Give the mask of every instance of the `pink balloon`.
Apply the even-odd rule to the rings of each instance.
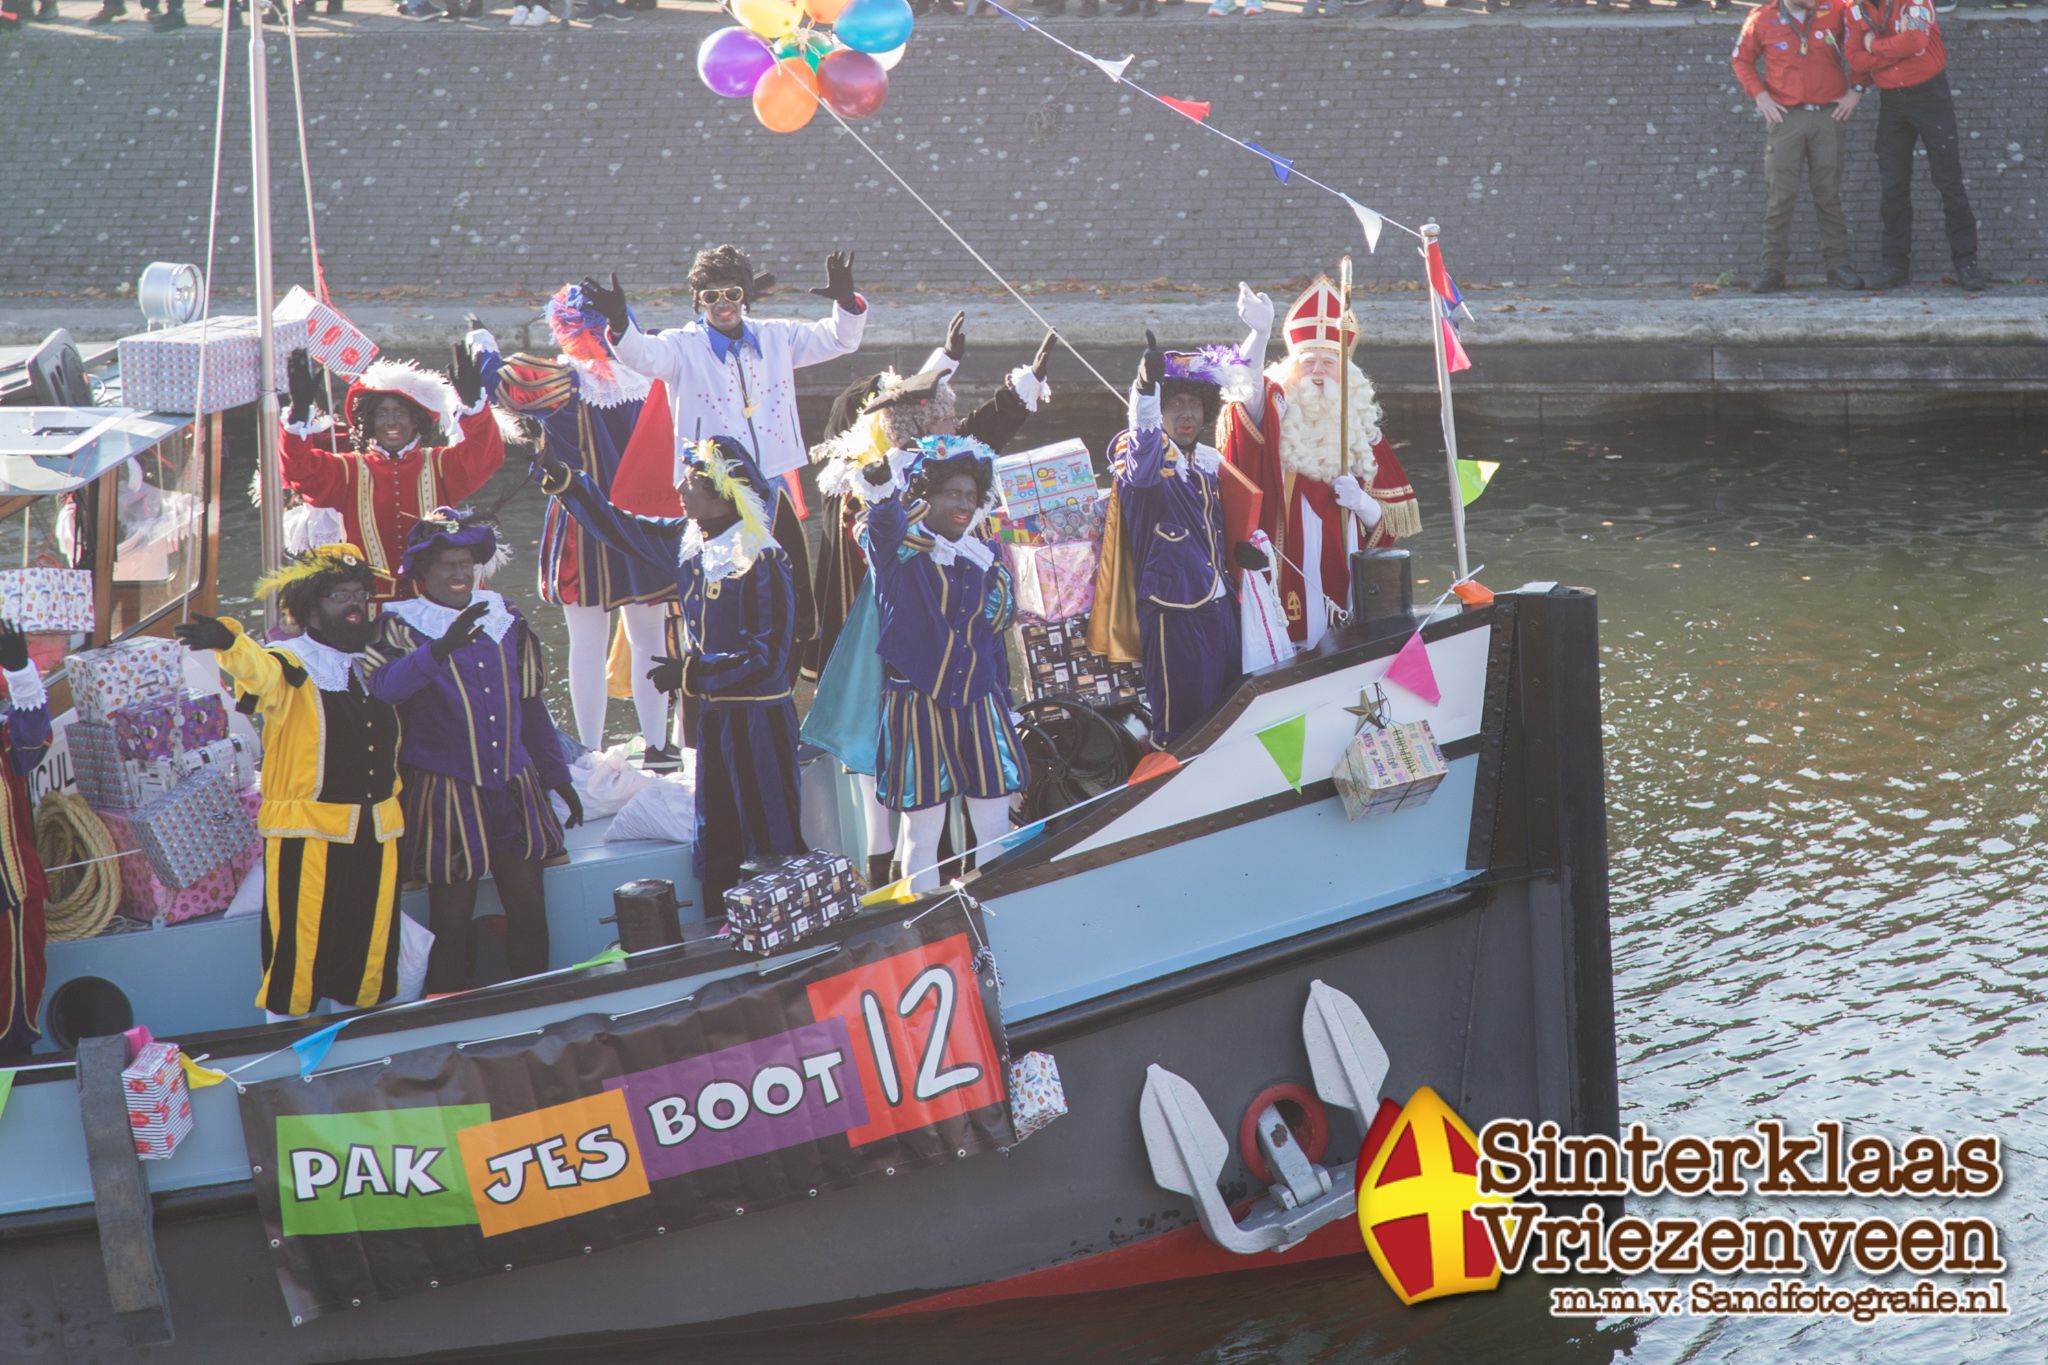
[[[868,53],[852,50],[839,50],[826,55],[817,68],[819,94],[842,119],[857,120],[871,116],[883,106],[888,92],[888,75],[878,60]]]

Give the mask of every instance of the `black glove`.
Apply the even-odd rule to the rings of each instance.
[[[563,829],[572,829],[584,824],[584,814],[579,797],[573,785],[566,783],[551,790],[564,801],[570,814],[563,822]]]
[[[943,346],[943,353],[957,364],[964,358],[966,347],[965,314],[964,310],[953,315],[949,322]]]
[[[292,349],[288,356],[287,369],[289,400],[288,420],[294,423],[303,423],[308,419],[322,392],[322,387],[305,348]]]
[[[1270,566],[1270,558],[1250,541],[1238,541],[1233,548],[1233,558],[1237,567],[1249,571],[1262,571]]]
[[[879,488],[889,483],[893,477],[893,468],[885,457],[863,467],[861,471],[862,477],[871,487]]]
[[[481,619],[489,608],[488,603],[480,600],[473,602],[458,615],[440,638],[430,643],[428,647],[435,660],[445,664],[454,652],[476,640],[481,633]]]
[[[187,621],[174,627],[174,633],[187,649],[195,651],[220,651],[232,647],[235,641],[235,634],[220,619],[194,613]]]
[[[1041,343],[1032,363],[1031,370],[1035,378],[1042,382],[1046,379],[1048,368],[1057,340],[1056,333],[1049,331]]]
[[[812,294],[829,299],[846,312],[859,312],[860,306],[854,285],[852,269],[854,256],[849,252],[831,252],[825,263],[827,282],[825,286],[811,289]]]
[[[586,276],[578,286],[589,305],[606,317],[611,336],[615,340],[623,336],[629,324],[629,318],[625,294],[620,285],[616,271],[610,273],[610,288],[600,285],[594,277]]]
[[[462,340],[452,343],[450,379],[464,408],[473,407],[482,395],[483,382],[481,373],[469,348]]]
[[[26,637],[12,622],[0,622],[0,670],[12,672],[27,668],[30,662]]]
[[[529,478],[549,494],[559,496],[566,492],[573,482],[573,472],[567,464],[551,458],[543,457],[533,461],[529,467]]]
[[[682,689],[684,677],[684,664],[679,660],[669,656],[653,656],[653,666],[647,670],[645,676],[663,693],[674,694]]]
[[[1147,395],[1155,394],[1164,375],[1165,365],[1164,356],[1152,331],[1148,329],[1146,333],[1146,349],[1141,358],[1137,374],[1137,386],[1140,393]]]

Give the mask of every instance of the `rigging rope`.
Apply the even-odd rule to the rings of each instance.
[[[37,850],[50,884],[43,911],[47,937],[56,942],[95,937],[113,920],[118,909],[121,889],[120,853],[102,819],[75,793],[53,792],[43,797],[36,807],[34,831]],[[75,872],[68,891],[59,892],[58,871]]]

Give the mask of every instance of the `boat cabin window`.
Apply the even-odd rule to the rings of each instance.
[[[171,437],[104,477],[100,485],[100,496],[114,499],[115,547],[108,638],[117,639],[197,588],[204,561],[206,491],[196,445],[190,430]]]
[[[7,500],[13,505],[0,515],[0,573],[36,568],[90,568],[83,558],[88,540],[83,523],[91,502],[68,494]],[[30,653],[46,676],[60,665],[67,654],[92,643],[87,633],[32,632],[29,637]]]

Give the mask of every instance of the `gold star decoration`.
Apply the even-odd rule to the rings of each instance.
[[[1359,705],[1342,708],[1348,713],[1358,718],[1354,733],[1361,732],[1368,724],[1384,729],[1388,723],[1385,714],[1387,699],[1383,689],[1375,684],[1367,688],[1361,688]]]

